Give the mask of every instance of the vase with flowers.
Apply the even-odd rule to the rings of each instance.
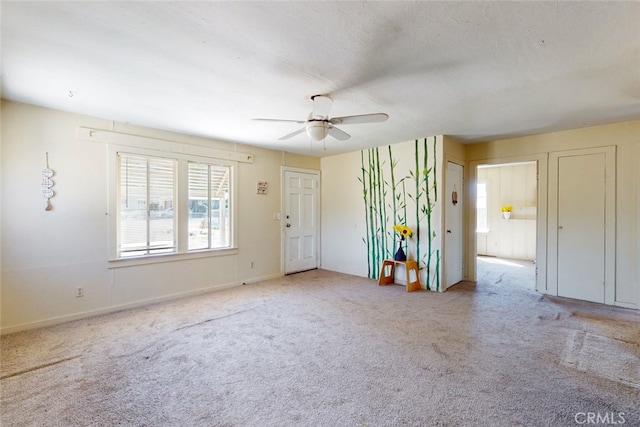
[[[502,206],[501,209],[502,214],[505,219],[510,219],[511,213],[513,209],[514,208],[510,205],[504,205],[506,206]]]
[[[405,253],[403,248],[403,244],[404,240],[410,238],[412,234],[411,228],[405,225],[397,224],[392,227],[400,237],[399,246],[393,258],[398,261],[406,261],[407,257]]]

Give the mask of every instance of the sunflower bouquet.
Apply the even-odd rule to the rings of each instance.
[[[412,232],[411,228],[405,225],[404,225],[397,224],[393,226],[393,228],[400,237],[402,241],[406,239],[404,238],[408,238],[412,237]]]

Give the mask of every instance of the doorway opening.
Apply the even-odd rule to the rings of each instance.
[[[534,290],[536,286],[537,221],[538,205],[538,166],[536,161],[486,165],[477,165],[476,196],[476,275],[478,284],[484,282],[508,286],[517,286]]]

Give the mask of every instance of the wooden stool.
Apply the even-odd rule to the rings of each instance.
[[[387,259],[383,261],[378,284],[381,286],[385,285],[394,284],[394,272],[396,264],[404,265],[406,274],[406,291],[410,292],[421,289],[418,265],[416,261],[409,260],[405,261],[399,261],[392,259]],[[410,271],[414,271],[416,277],[415,281],[411,282],[410,275]],[[389,274],[384,274],[388,266]]]

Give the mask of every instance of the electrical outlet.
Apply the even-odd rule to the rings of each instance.
[[[83,297],[84,295],[84,288],[82,287],[77,287],[76,290],[76,297]]]

